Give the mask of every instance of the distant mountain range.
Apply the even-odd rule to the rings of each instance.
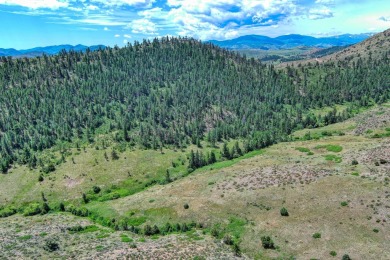
[[[222,41],[213,40],[208,41],[218,46],[229,49],[256,49],[269,50],[290,49],[298,47],[306,47],[327,48],[337,46],[343,46],[355,44],[360,42],[374,35],[373,33],[365,33],[363,34],[345,34],[336,36],[316,38],[316,37],[302,35],[296,34],[285,35],[273,38],[265,36],[257,35],[248,35],[239,37],[234,39]]]
[[[372,33],[365,33],[363,34],[345,34],[336,36],[319,38],[296,34],[285,35],[273,38],[260,35],[248,35],[229,40],[221,41],[214,40],[208,41],[214,44],[221,47],[234,50],[245,49],[273,50],[288,49],[299,47],[305,47],[328,48],[338,46],[345,46],[358,43],[372,36]],[[91,51],[107,47],[103,45],[85,46],[80,44],[75,46],[69,45],[60,45],[43,47],[39,47],[23,50],[17,50],[12,48],[8,49],[4,49],[0,48],[0,56],[25,57],[33,57],[40,56],[44,54],[49,55],[53,55],[58,53],[62,50],[71,51],[69,50],[80,51],[85,51],[88,47]]]
[[[73,46],[71,45],[55,45],[57,46],[38,47],[30,49],[23,50],[9,49],[4,49],[0,48],[0,56],[24,57],[33,57],[40,56],[44,54],[49,55],[53,55],[58,53],[62,50],[71,51],[69,50],[78,51],[85,51],[88,47],[91,51],[96,50],[100,48],[104,48],[107,46],[101,45],[88,46],[80,45]]]

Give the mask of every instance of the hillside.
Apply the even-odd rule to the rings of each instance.
[[[283,70],[194,39],[165,37],[120,48],[109,48],[85,52],[63,51],[57,55],[25,59],[0,58],[0,71],[0,177],[0,250],[5,258],[103,258],[110,257],[191,259],[244,257],[252,259],[329,257],[332,250],[339,256],[350,254],[352,259],[387,258],[390,253],[385,244],[389,231],[388,207],[389,179],[390,66],[386,56],[363,60],[354,67],[346,63],[289,67]]]
[[[390,47],[390,29],[385,31],[377,34],[361,42],[351,46],[338,52],[332,54],[303,61],[297,61],[292,63],[296,65],[299,64],[315,63],[317,62],[322,63],[331,61],[336,62],[338,61],[343,62],[356,62],[360,59],[369,59],[367,58],[376,59],[388,56],[389,51]]]
[[[59,212],[41,216],[25,217],[17,215],[0,220],[1,239],[0,248],[5,258],[26,257],[76,257],[84,259],[91,257],[131,257],[180,259],[235,257],[230,248],[220,243],[227,234],[239,238],[243,259],[272,259],[277,257],[285,259],[318,258],[331,259],[330,252],[335,252],[339,258],[346,253],[353,259],[389,258],[390,252],[386,243],[390,231],[389,222],[388,200],[390,192],[389,179],[390,155],[390,107],[388,103],[369,110],[345,122],[310,130],[301,130],[293,134],[294,141],[282,143],[260,150],[256,156],[239,158],[231,162],[218,163],[195,171],[189,176],[165,185],[157,185],[131,196],[103,202],[91,202],[84,205],[97,223],[87,218],[82,218]],[[202,223],[203,228],[199,227],[189,232],[175,232],[165,236],[161,235],[147,236],[126,230],[115,231],[98,223],[104,223],[96,216],[107,220],[125,218],[132,225],[157,225],[162,229],[167,223],[190,222]],[[53,191],[44,191],[50,204],[57,200],[52,194],[59,189],[57,183],[62,182],[67,186],[60,187],[70,193],[72,189],[83,190],[84,182],[88,182],[90,177],[98,178],[99,172],[82,175],[65,165],[59,166],[58,172],[38,186],[55,187]],[[27,173],[27,168],[21,167],[11,174],[1,176],[2,201],[15,187],[8,177]],[[87,148],[85,152],[73,155],[76,163],[81,169],[88,165],[89,157],[94,156],[94,149]],[[261,236],[270,236],[277,249],[263,249]],[[50,252],[47,248],[47,244],[54,241],[59,248]],[[284,206],[288,211],[289,217],[280,216],[280,210]],[[27,190],[17,192],[20,199]],[[86,230],[73,231],[78,225]],[[109,167],[111,175],[115,173],[115,169]],[[317,232],[321,238],[312,238]],[[36,182],[25,178],[27,182]]]

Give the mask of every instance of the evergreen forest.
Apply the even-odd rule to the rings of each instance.
[[[164,38],[135,42],[122,48],[116,47],[84,52],[62,51],[59,55],[15,59],[3,57],[0,61],[0,170],[5,174],[14,163],[27,164],[32,168],[46,166],[38,154],[45,149],[65,144],[77,146],[81,143],[94,143],[98,135],[111,134],[116,141],[130,147],[139,147],[145,149],[180,148],[206,141],[212,146],[230,138],[243,141],[243,152],[237,144],[236,153],[243,153],[289,139],[293,129],[313,128],[341,121],[353,115],[355,109],[377,103],[382,103],[390,98],[390,68],[389,53],[377,59],[360,59],[355,62],[339,61],[278,68],[218,47],[189,38]],[[314,109],[334,106],[338,104],[348,104],[348,108],[341,113],[335,109],[323,116],[310,112]],[[207,164],[203,157],[192,152],[189,164],[195,168]],[[207,161],[215,163],[215,154]]]

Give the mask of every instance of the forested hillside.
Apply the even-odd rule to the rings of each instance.
[[[293,129],[325,125],[349,117],[354,106],[364,106],[374,102],[380,103],[390,98],[390,70],[388,53],[375,60],[360,60],[352,66],[330,63],[279,70],[212,45],[185,38],[164,38],[160,40],[146,41],[122,48],[110,48],[82,53],[72,51],[68,52],[63,51],[59,55],[15,60],[3,57],[0,64],[0,151],[1,171],[6,172],[15,162],[26,164],[33,168],[45,165],[36,153],[54,145],[64,143],[94,142],[96,135],[113,133],[115,140],[130,146],[157,149],[163,146],[184,147],[191,143],[197,144],[204,139],[212,144],[227,138],[243,138],[245,152],[263,147],[281,140],[286,140]],[[350,107],[342,115],[333,111],[322,117],[308,113],[309,109],[340,104],[350,101]]]

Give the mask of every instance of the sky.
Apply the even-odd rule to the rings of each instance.
[[[110,46],[123,46],[136,40],[148,39],[164,36],[184,36],[193,37],[204,41],[213,39],[220,40],[231,39],[244,35],[255,34],[273,37],[289,34],[300,34],[318,37],[349,33],[354,34],[372,32],[379,32],[390,28],[390,0],[105,0],[0,0],[0,48],[28,49],[33,47],[66,44],[81,44],[89,46],[99,44]]]

